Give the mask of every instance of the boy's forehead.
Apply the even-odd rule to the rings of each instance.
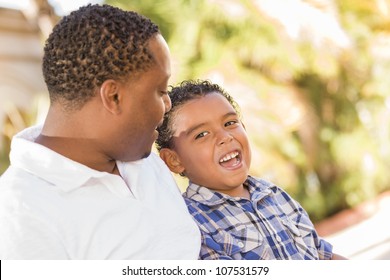
[[[187,130],[192,128],[194,126],[198,126],[205,125],[215,120],[219,120],[231,116],[237,116],[237,113],[233,107],[225,97],[220,94],[216,93],[214,94],[210,94],[203,96],[200,98],[193,99],[183,104],[176,110],[174,120],[174,126],[183,130]]]
[[[182,113],[186,111],[190,111],[196,109],[200,109],[206,113],[216,111],[221,111],[230,109],[234,111],[235,111],[234,107],[229,102],[226,97],[219,93],[215,92],[216,93],[209,93],[205,95],[189,100],[183,104],[178,109],[178,111],[182,111]]]

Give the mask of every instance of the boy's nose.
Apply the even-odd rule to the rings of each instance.
[[[222,145],[230,142],[233,140],[233,136],[230,133],[226,132],[222,132],[218,141],[218,145]]]

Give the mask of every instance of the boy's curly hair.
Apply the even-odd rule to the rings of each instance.
[[[214,84],[207,80],[186,80],[181,83],[175,87],[171,87],[168,93],[171,99],[172,107],[170,111],[165,114],[163,122],[161,126],[157,128],[159,135],[156,141],[156,146],[158,151],[164,148],[172,148],[172,142],[171,140],[174,133],[172,125],[175,118],[177,110],[183,105],[189,101],[205,96],[209,94],[216,93],[220,94],[225,97],[232,106],[239,116],[240,114],[240,110],[239,106],[229,94],[222,88],[218,85]]]
[[[147,47],[147,42],[151,37],[160,32],[158,26],[147,18],[132,11],[126,11],[107,5],[93,5],[89,4],[77,10],[62,18],[52,31],[45,44],[42,69],[49,93],[51,102],[61,101],[69,108],[80,108],[94,95],[97,88],[107,79],[128,79],[130,74],[137,73],[149,69],[153,63],[153,58]]]

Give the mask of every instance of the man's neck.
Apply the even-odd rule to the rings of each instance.
[[[102,154],[99,153],[93,140],[91,139],[74,138],[64,137],[47,136],[43,134],[41,134],[36,138],[35,142],[44,146],[72,160],[87,166],[91,168],[99,171],[111,173],[119,175],[115,160],[108,158]]]
[[[37,138],[35,142],[40,144],[70,159],[80,163],[98,171],[103,171],[115,174],[119,174],[117,169],[115,160],[104,153],[103,145],[99,136],[99,127],[96,127],[96,114],[89,104],[81,110],[70,113],[64,112],[60,105],[51,105],[41,133]]]

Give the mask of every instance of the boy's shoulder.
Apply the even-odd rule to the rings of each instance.
[[[252,187],[257,191],[272,191],[281,190],[283,189],[269,180],[262,178],[249,175],[248,176],[248,177],[244,184],[248,186]]]
[[[219,204],[223,198],[223,195],[219,193],[212,191],[207,188],[190,183],[186,190],[182,195],[187,205],[187,206],[194,205],[199,205],[212,206],[216,204]]]

